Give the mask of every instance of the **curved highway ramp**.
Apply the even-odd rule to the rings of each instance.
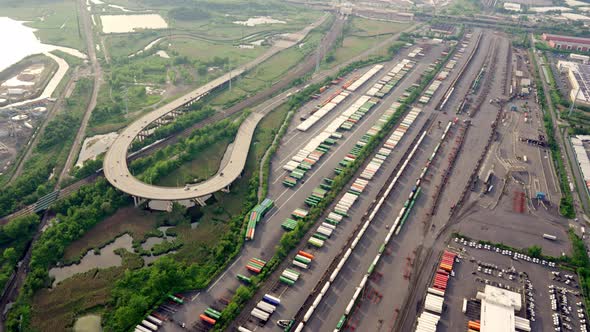
[[[170,200],[174,201],[191,199],[208,195],[226,188],[239,177],[245,165],[251,140],[258,124],[264,115],[254,112],[247,117],[239,128],[229,160],[223,168],[213,177],[203,182],[193,185],[188,185],[184,187],[165,187],[146,184],[133,176],[130,172],[126,160],[128,141],[131,142],[134,137],[121,135],[121,142],[113,145],[105,157],[104,164],[104,173],[109,182],[118,189],[136,197],[155,200]]]

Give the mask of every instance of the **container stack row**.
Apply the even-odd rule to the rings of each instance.
[[[408,55],[409,58],[414,58],[419,55],[421,55],[421,53],[423,50],[423,48],[419,47],[417,47],[411,51]]]
[[[439,267],[434,276],[432,286],[427,291],[424,304],[424,310],[418,319],[418,323],[415,332],[432,332],[436,331],[436,326],[439,320],[443,310],[444,298],[449,278],[455,262],[456,254],[445,250],[442,255],[439,263]],[[474,330],[479,331],[479,328]]]
[[[137,332],[148,332],[157,331],[162,324],[164,324],[162,320],[157,318],[152,315],[148,315],[142,322],[135,327],[134,331]]]
[[[255,308],[251,312],[251,316],[256,318],[262,322],[267,322],[271,315],[275,312],[277,308],[280,304],[280,299],[276,297],[269,294],[265,294],[262,300],[258,302]],[[245,331],[244,329],[239,331]]]
[[[350,95],[350,93],[346,91],[342,91],[331,98],[329,102],[326,103],[322,106],[316,111],[308,118],[296,127],[299,130],[305,132],[320,120],[333,109]]]
[[[371,180],[377,172],[383,163],[391,153],[420,114],[421,114],[422,110],[418,108],[414,107],[404,118],[400,124],[390,136],[387,140],[384,145],[377,153],[366,167],[364,171],[362,172],[360,177],[367,180]],[[395,103],[391,106],[394,112],[399,108],[400,103]]]
[[[264,261],[258,258],[251,258],[248,262],[246,266],[247,270],[248,270],[256,274],[259,274],[262,270],[266,264],[266,261]]]
[[[368,96],[372,96],[382,98],[390,92],[404,77],[414,66],[414,62],[407,59],[403,59],[402,61],[392,68],[393,69],[388,72],[389,73],[376,83],[373,86],[367,93]]]
[[[423,104],[427,104],[442,84],[442,81],[438,80],[434,80],[429,86],[427,89],[419,99],[419,103]]]
[[[247,226],[245,240],[254,240],[255,230],[256,226],[259,222],[269,210],[271,210],[274,205],[274,201],[268,198],[265,198],[262,202],[254,207],[249,214],[249,218]]]
[[[357,102],[350,107],[344,111],[340,117],[333,122],[335,122],[341,125],[337,129],[345,130],[349,130],[367,114],[378,102],[378,100],[371,99],[367,96],[361,96]]]
[[[378,65],[375,65],[359,78],[354,82],[347,87],[345,88],[349,91],[354,92],[369,80],[383,68],[384,66],[380,64],[376,64]]]
[[[314,255],[311,254],[302,250],[300,250],[294,258],[292,262],[293,265],[297,267],[305,270],[309,268],[309,266],[314,258]]]

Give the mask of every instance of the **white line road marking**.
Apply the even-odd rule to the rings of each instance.
[[[276,181],[273,181],[272,185],[273,183],[273,185],[283,177],[287,172],[286,171],[282,171],[284,172],[282,173],[278,176],[277,175],[277,179],[274,180]]]
[[[231,264],[225,271],[215,282],[215,283],[210,286],[207,290],[208,293],[212,288],[214,288],[219,281],[225,276],[228,271],[232,269],[233,266],[238,262],[241,257],[241,255],[235,259],[234,263]]]
[[[366,118],[362,123],[358,125],[356,130],[343,141],[338,147],[338,148],[331,152],[324,162],[322,162],[320,166],[311,173],[307,181],[310,181],[324,166],[328,165],[330,160],[334,157],[339,150],[344,147],[349,140],[354,136],[353,134],[357,132],[364,123],[366,123],[379,112],[372,112],[371,115]],[[292,195],[288,197],[284,203],[277,207],[277,210],[280,210],[299,190],[303,188],[303,185],[298,188],[298,189],[294,191]],[[285,190],[280,196],[275,199],[275,204],[278,200],[288,190]]]
[[[194,302],[196,298],[200,295],[200,292],[199,292],[194,296],[192,297],[191,302]]]
[[[297,130],[297,131],[290,139],[285,142],[284,143],[284,144],[288,144],[291,140],[301,133],[301,131]]]

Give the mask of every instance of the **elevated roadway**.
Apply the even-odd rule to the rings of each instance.
[[[106,153],[103,166],[105,177],[114,187],[135,197],[147,199],[176,201],[197,198],[216,192],[228,187],[241,173],[245,164],[251,139],[258,123],[264,115],[263,113],[252,113],[239,128],[235,141],[235,145],[231,153],[229,162],[213,177],[201,183],[182,187],[166,187],[156,186],[144,183],[136,178],[130,173],[127,162],[127,154],[130,147],[135,138],[152,124],[172,112],[183,108],[198,100],[212,91],[268,59],[279,52],[295,45],[302,41],[310,31],[325,21],[327,14],[320,19],[299,32],[290,34],[286,37],[276,42],[274,46],[261,56],[246,64],[225,74],[173,101],[143,116],[124,129]]]

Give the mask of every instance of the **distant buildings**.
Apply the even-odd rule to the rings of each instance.
[[[569,56],[570,59],[573,60],[579,61],[584,64],[588,64],[590,61],[590,56],[578,54],[572,53]]]
[[[556,35],[548,34],[544,33],[542,36],[543,40],[548,42],[549,46],[553,48],[559,49],[581,51],[586,52],[590,51],[590,38],[575,37]]]
[[[590,106],[590,65],[588,65],[567,61],[558,61],[558,68],[563,72],[567,72],[568,79],[571,87],[570,96],[570,100],[579,105]]]
[[[521,5],[517,3],[506,2],[503,4],[503,8],[506,10],[510,11],[521,12],[521,10],[522,12]]]

